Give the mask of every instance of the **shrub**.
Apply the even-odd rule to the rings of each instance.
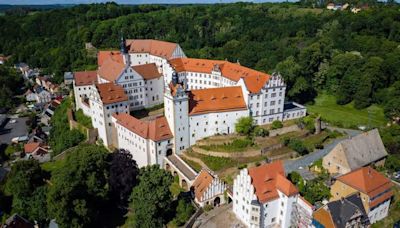
[[[295,138],[291,139],[290,140],[290,141],[288,145],[288,147],[294,150],[300,154],[300,155],[304,155],[308,153],[308,149],[307,148],[301,140],[297,139],[293,139]]]
[[[271,126],[273,130],[274,129],[278,129],[283,127],[283,123],[281,121],[277,120],[273,121]]]
[[[254,136],[265,137],[269,135],[269,131],[261,127],[257,126],[256,128],[255,126],[254,132]]]
[[[247,164],[241,164],[243,165],[239,165],[238,168],[240,170],[246,168],[247,168]]]
[[[290,138],[286,136],[281,139],[281,143],[285,146],[287,146],[289,144],[290,140]]]
[[[204,206],[203,209],[206,213],[207,212],[213,209],[213,206],[209,204],[208,204]]]

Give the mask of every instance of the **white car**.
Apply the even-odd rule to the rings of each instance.
[[[11,124],[13,124],[17,122],[17,120],[16,119],[12,119],[8,122]]]

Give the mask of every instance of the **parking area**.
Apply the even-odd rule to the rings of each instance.
[[[22,117],[20,118],[10,119],[6,125],[1,129],[0,134],[0,144],[10,144],[12,139],[15,137],[26,136],[28,135],[28,129],[26,123],[28,119],[28,117]]]

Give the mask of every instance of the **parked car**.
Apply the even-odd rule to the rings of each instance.
[[[17,122],[17,120],[16,119],[12,119],[8,122],[11,124],[13,124]]]

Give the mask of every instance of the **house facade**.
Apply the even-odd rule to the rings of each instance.
[[[91,92],[89,96],[89,105],[91,114],[90,114],[92,121],[92,126],[98,130],[98,136],[106,147],[112,146],[115,142],[112,137],[113,127],[112,118],[112,114],[129,113],[128,102],[128,98],[124,91],[122,87],[112,83],[104,83],[102,84],[96,84],[92,87]]]
[[[372,224],[386,217],[388,214],[390,204],[393,194],[391,181],[382,174],[370,167],[364,167],[338,177],[336,179],[334,183],[331,187],[331,194],[332,196],[331,201],[339,200],[352,194],[359,193],[364,207],[371,224]]]
[[[307,227],[311,224],[312,206],[301,197],[297,189],[285,176],[283,165],[281,161],[277,161],[272,163],[262,165],[257,167],[242,169],[234,181],[233,190],[233,211],[238,219],[240,219],[247,227],[287,227],[298,226]],[[306,214],[306,219],[300,220],[301,216],[297,216],[300,212]]]
[[[172,153],[172,144],[171,144],[173,136],[169,128],[168,123],[165,117],[157,117],[151,120],[145,120],[147,121],[140,120],[126,113],[112,114],[112,121],[115,129],[116,139],[116,147],[122,149],[129,151],[132,155],[132,157],[137,163],[139,167],[143,167],[149,165],[157,164],[163,167],[163,162],[168,153]]]
[[[366,228],[370,226],[370,222],[367,214],[364,208],[361,197],[357,192],[346,197],[342,198],[338,200],[332,201],[316,210],[313,215],[313,221],[312,223],[314,227],[336,228],[349,227],[355,227]]]
[[[224,195],[227,188],[226,184],[222,181],[215,175],[209,171],[204,169],[200,171],[192,185],[192,189],[191,189],[194,194],[194,198],[196,203],[202,207],[206,205],[218,206],[225,203],[225,197]]]
[[[373,130],[363,133],[351,138],[344,140],[334,147],[327,155],[323,157],[323,167],[328,170],[329,174],[345,174],[361,167],[364,167],[370,165],[383,166],[387,156],[387,152],[384,146],[378,131],[377,129],[373,129]]]

